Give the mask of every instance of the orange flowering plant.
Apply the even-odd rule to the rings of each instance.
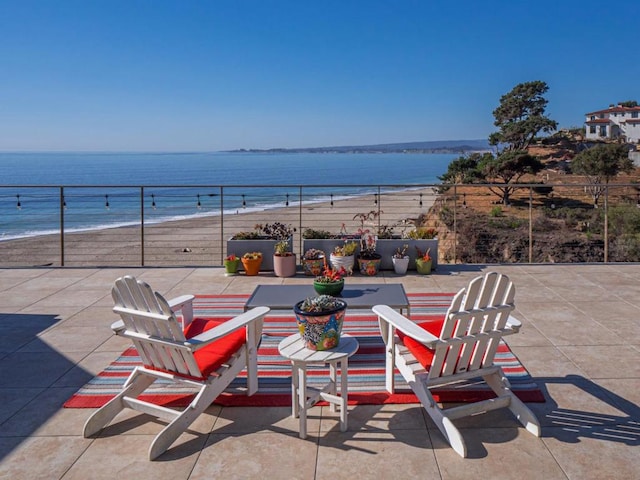
[[[235,261],[239,260],[239,258],[238,256],[234,254],[230,254],[224,259],[227,261]]]
[[[429,261],[432,259],[430,255],[430,248],[429,248],[424,252],[417,246],[415,246],[415,247],[417,251],[417,259],[424,261]]]
[[[330,268],[326,263],[322,275],[315,278],[315,281],[319,283],[333,283],[340,282],[343,276],[347,273],[345,268],[341,266],[338,270]]]

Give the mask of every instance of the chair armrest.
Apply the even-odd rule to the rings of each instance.
[[[507,334],[518,333],[522,325],[522,323],[514,317],[513,316],[509,316],[506,323],[506,328],[505,335]]]
[[[194,295],[183,295],[167,301],[169,306],[174,313],[181,311],[183,320],[182,325],[183,330],[192,322],[193,318],[193,305]]]
[[[417,325],[412,321],[408,319],[387,305],[375,305],[372,309],[378,316],[380,318],[392,325],[398,330],[418,341],[424,344],[431,349],[435,349],[436,344],[441,340]]]
[[[261,306],[252,309],[225,322],[220,325],[190,339],[184,343],[191,345],[194,350],[201,348],[218,339],[223,337],[230,333],[255,321],[260,320],[271,310],[267,307]]]

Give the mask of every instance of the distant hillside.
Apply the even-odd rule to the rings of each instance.
[[[246,149],[234,150],[234,152],[255,152],[278,153],[462,153],[477,151],[486,151],[491,149],[487,140],[449,140],[447,141],[430,141],[370,145],[350,146],[341,146],[298,148],[251,149]]]

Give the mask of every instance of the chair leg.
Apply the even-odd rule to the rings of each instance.
[[[168,449],[175,441],[193,422],[202,413],[208,408],[219,394],[225,389],[227,384],[217,383],[207,384],[203,388],[196,396],[189,406],[183,411],[173,420],[155,437],[150,446],[149,451],[149,459],[154,460]]]
[[[438,405],[426,386],[420,381],[408,382],[412,389],[421,402],[426,411],[450,445],[461,457],[466,458],[467,454],[467,450],[462,436],[451,420],[446,416]]]
[[[508,381],[501,370],[497,372],[483,377],[487,383],[498,396],[510,396],[509,409],[521,424],[531,433],[538,437],[541,437],[541,427],[539,421],[533,412],[515,395],[511,389]]]
[[[91,437],[113,420],[117,414],[125,408],[123,397],[137,397],[155,381],[155,378],[148,375],[135,368],[126,383],[127,386],[115,397],[89,417],[84,426],[83,433],[85,438]]]

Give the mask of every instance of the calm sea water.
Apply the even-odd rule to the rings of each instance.
[[[238,153],[148,154],[24,153],[20,154],[0,153],[0,241],[55,232],[59,231],[60,217],[64,217],[65,231],[80,231],[140,223],[141,197],[144,201],[145,223],[156,223],[169,220],[221,214],[221,197],[223,211],[262,210],[300,201],[311,202],[376,192],[371,185],[396,185],[405,188],[439,183],[437,177],[447,171],[448,164],[458,155],[448,154],[295,154]],[[299,185],[304,185],[301,199]]]

